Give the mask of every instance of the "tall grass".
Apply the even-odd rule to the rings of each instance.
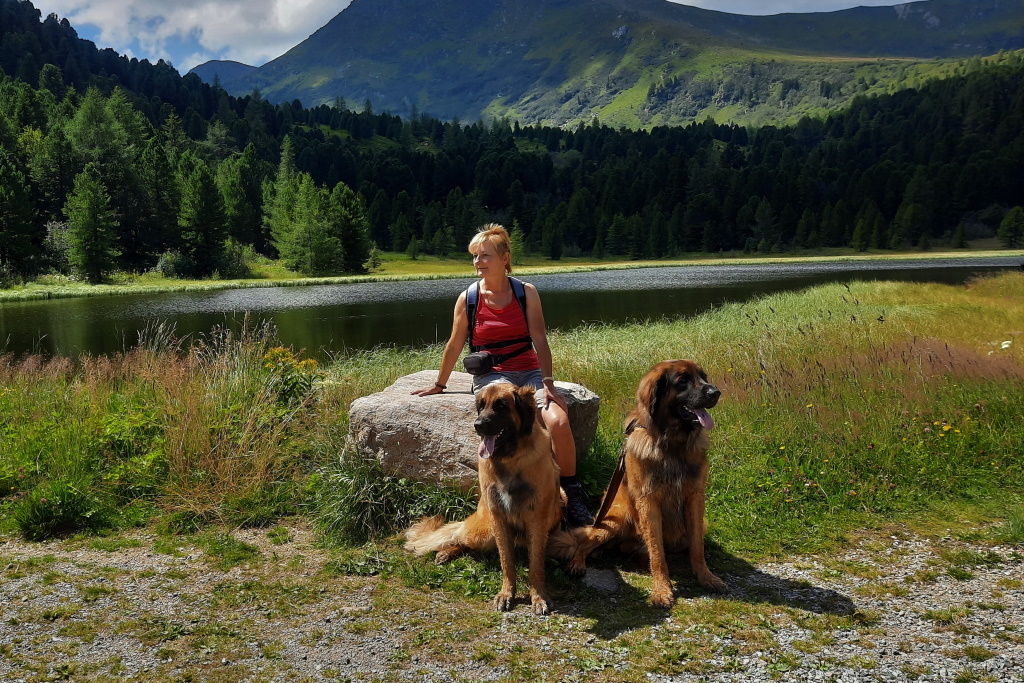
[[[25,536],[39,537],[107,525],[132,523],[156,504],[170,514],[198,520],[219,520],[243,524],[261,524],[294,507],[293,492],[302,472],[312,468],[305,433],[318,372],[313,362],[299,360],[290,350],[275,348],[273,329],[248,323],[239,335],[218,328],[183,353],[168,330],[155,330],[128,353],[85,359],[77,366],[64,359],[48,360],[38,356],[0,359],[0,415],[5,426],[0,471],[5,507]]]
[[[1024,469],[1017,454],[1024,424],[1024,274],[1007,274],[959,286],[888,283],[829,285],[718,308],[696,318],[617,326],[593,326],[551,335],[556,377],[586,385],[602,397],[598,439],[579,470],[596,500],[618,453],[622,420],[632,407],[638,379],[658,360],[676,357],[696,358],[723,391],[712,439],[708,511],[711,537],[734,552],[764,553],[817,549],[859,525],[877,525],[951,505],[983,507],[990,518],[1009,518],[1003,538],[1017,539],[1024,496]],[[438,366],[440,345],[413,350],[386,348],[340,356],[323,368],[278,345],[271,328],[248,323],[239,334],[218,328],[184,351],[167,327],[150,329],[131,352],[72,363],[64,359],[0,357],[0,526],[15,527],[31,538],[139,521],[159,508],[173,528],[194,529],[210,521],[258,525],[284,514],[310,514],[325,535],[349,544],[396,531],[418,514],[464,515],[473,497],[391,477],[350,450],[346,442],[347,408],[352,399],[382,389],[403,374]]]

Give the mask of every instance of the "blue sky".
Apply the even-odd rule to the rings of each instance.
[[[68,18],[82,37],[93,41],[100,47],[111,47],[121,53],[140,58],[169,60],[183,74],[196,65],[212,59],[230,59],[258,66],[282,54],[317,30],[347,6],[351,0],[32,0],[45,17],[49,12]],[[896,5],[892,0],[687,0],[683,4],[742,14],[772,14],[786,12],[831,11],[861,5]]]

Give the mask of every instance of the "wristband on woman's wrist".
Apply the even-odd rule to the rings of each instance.
[[[439,383],[440,382],[436,382],[435,381],[434,386],[442,390],[442,391],[446,389],[447,389],[447,385]]]
[[[543,382],[552,381],[553,383],[553,377],[551,376],[545,376],[547,377],[543,377],[542,380]]]

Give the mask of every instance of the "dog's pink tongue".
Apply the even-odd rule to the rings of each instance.
[[[481,438],[480,444],[478,450],[478,456],[485,459],[491,457],[495,448],[496,436],[487,436]]]
[[[697,417],[702,427],[706,430],[712,430],[714,427],[714,422],[707,410],[703,409],[697,409],[693,411]]]

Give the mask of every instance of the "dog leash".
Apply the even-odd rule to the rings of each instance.
[[[599,510],[596,516],[592,526],[596,526],[603,520],[610,508],[618,489],[625,474],[625,467],[626,445],[630,435],[638,425],[638,420],[635,418],[629,422],[624,431],[626,437],[623,442],[618,461],[610,482],[606,490]]]

